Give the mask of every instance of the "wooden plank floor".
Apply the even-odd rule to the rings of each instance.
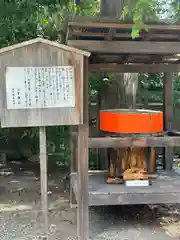
[[[115,205],[138,204],[145,204],[168,203],[180,203],[180,174],[173,172],[165,173],[167,172],[163,172],[157,176],[157,178],[152,181],[152,185],[147,187],[127,187],[123,185],[114,185],[106,184],[106,175],[89,175],[89,206],[108,205]],[[77,194],[77,187],[76,174],[72,174],[72,178],[71,180],[76,196]]]

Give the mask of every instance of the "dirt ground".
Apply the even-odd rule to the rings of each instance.
[[[97,240],[149,240],[156,239],[161,240],[180,239],[180,207],[176,205],[167,206],[130,206],[124,207],[120,206],[110,207],[98,207],[90,209],[90,239]],[[39,178],[31,171],[23,171],[15,174],[0,176],[0,240],[33,240],[42,239],[43,228],[42,213],[40,210],[40,183]],[[68,205],[68,184],[63,174],[57,173],[54,176],[50,175],[48,181],[49,199],[49,240],[76,240],[76,209],[70,209]]]

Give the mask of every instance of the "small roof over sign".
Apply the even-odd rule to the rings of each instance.
[[[58,43],[59,42],[51,41],[46,39],[40,38],[36,38],[28,41],[26,41],[16,44],[0,49],[0,54],[6,52],[19,48],[25,47],[32,44],[39,43],[44,43],[44,44],[56,47],[60,49],[62,49],[66,51],[69,51],[79,54],[89,57],[90,55],[90,53],[86,51],[85,51],[75,48],[62,44]]]

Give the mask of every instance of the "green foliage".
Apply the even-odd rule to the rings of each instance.
[[[138,103],[143,103],[147,106],[149,102],[152,103],[163,103],[163,73],[153,73],[151,74],[140,74],[139,77],[139,86]],[[174,73],[173,76],[173,106],[174,116],[174,120],[179,120],[180,118],[180,74],[178,73]]]
[[[168,17],[170,21],[176,21],[180,19],[180,1],[178,0],[171,0],[167,1],[163,0],[134,0],[127,3],[130,3],[124,7],[121,17],[121,19],[125,20],[126,19],[132,19],[134,24],[132,30],[132,34],[131,34],[133,39],[139,36],[139,35],[142,30],[144,31],[148,31],[148,27],[145,23],[152,22],[159,20],[162,16],[166,16]]]
[[[64,165],[62,166],[67,166],[69,165],[70,153],[69,142],[70,144],[69,127],[67,126],[60,127],[58,126],[56,127],[48,127],[47,130],[47,137],[48,141],[47,146],[47,150],[49,154],[53,154],[54,156],[54,158],[58,165],[59,166]]]
[[[173,86],[174,90],[180,91],[180,74],[178,73],[174,73],[173,78],[174,82]]]
[[[41,36],[55,40],[59,40],[62,27],[62,22],[63,24],[65,14],[72,12],[72,5],[71,0],[69,1],[63,0],[65,1],[49,0],[44,1],[40,0],[9,0],[5,0],[0,2],[0,48],[18,42],[23,41],[39,36]]]
[[[139,36],[141,30],[149,31],[148,30],[147,25],[144,23],[150,21],[157,19],[157,14],[159,5],[157,0],[133,0],[129,5],[124,7],[121,18],[124,20],[127,18],[132,19],[134,24],[132,30],[132,37],[133,39]]]
[[[66,16],[75,12],[79,15],[94,15],[97,13],[99,1],[95,0],[82,1],[79,7],[75,6],[73,0],[5,0],[0,2],[0,48],[37,37],[38,36],[54,40],[61,41],[63,37],[63,24]],[[21,128],[19,129],[1,129],[0,138],[1,149],[9,149],[24,153],[24,149],[26,149],[33,154],[38,153],[39,149],[39,139],[38,128]],[[48,151],[51,155],[53,153],[58,164],[63,163],[64,165],[68,165],[70,152],[69,145],[69,127],[47,127],[47,139]],[[95,87],[89,87],[92,89]]]
[[[180,20],[180,1],[178,0],[171,0],[170,3],[170,12],[169,17],[175,21],[176,22]]]
[[[139,74],[139,79],[140,89],[148,89],[150,91],[158,91],[163,89],[163,73],[151,73],[147,74],[147,73],[145,74]]]
[[[144,103],[146,107],[148,104],[148,102],[162,102],[163,100],[162,92],[163,86],[163,73],[149,73],[151,74],[145,73],[141,73],[143,74],[139,74],[139,86],[138,90],[137,101],[140,103]]]
[[[173,94],[174,92],[173,96],[174,112],[174,119],[176,120],[180,120],[180,74],[178,73],[174,73],[173,80],[174,80],[173,83],[173,91],[174,89]]]
[[[100,1],[98,0],[83,0],[83,1],[81,0],[79,5],[77,6],[75,6],[76,15],[87,16],[93,16],[97,15],[98,9],[99,9]]]

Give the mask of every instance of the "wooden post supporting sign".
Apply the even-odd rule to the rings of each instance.
[[[40,156],[40,170],[41,188],[41,208],[43,213],[44,231],[45,237],[48,237],[49,228],[48,221],[48,193],[47,174],[47,158],[46,139],[46,127],[40,127],[39,130],[39,138]]]

